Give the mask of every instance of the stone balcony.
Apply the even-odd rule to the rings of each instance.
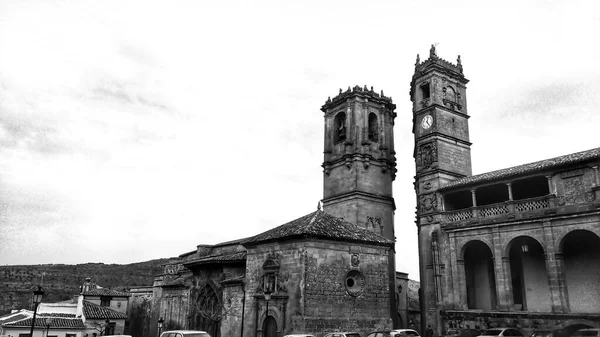
[[[512,200],[488,205],[471,207],[462,209],[442,212],[442,220],[443,226],[448,226],[452,227],[475,223],[497,223],[515,220],[522,220],[547,217],[555,214],[568,213],[575,211],[597,210],[600,206],[599,198],[590,198],[587,202],[576,204],[566,204],[554,194],[519,200]],[[599,191],[595,189],[595,195]]]

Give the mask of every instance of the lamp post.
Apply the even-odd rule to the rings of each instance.
[[[158,337],[160,337],[162,331],[164,320],[162,317],[160,317],[157,323],[158,323]]]
[[[38,305],[41,303],[44,293],[44,291],[41,286],[38,286],[38,289],[33,291],[33,296],[32,300],[34,304],[34,311],[31,326],[30,333],[29,337],[33,337],[33,333],[34,329]]]

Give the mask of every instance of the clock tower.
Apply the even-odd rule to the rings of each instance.
[[[443,200],[436,190],[441,186],[453,180],[471,175],[471,163],[466,94],[466,85],[469,81],[464,77],[460,56],[455,65],[438,57],[434,46],[432,46],[427,60],[421,62],[418,55],[414,74],[411,82],[410,97],[413,104],[413,124],[412,129],[415,141],[413,156],[416,164],[415,188],[417,200],[416,222],[418,229],[420,271],[422,298],[422,332],[429,324],[439,335],[441,328],[439,310],[444,309],[449,285],[444,282],[445,265],[440,261],[440,257],[449,256],[449,252],[440,252],[437,247],[449,247],[441,244],[449,239],[440,230],[441,211],[443,212]]]

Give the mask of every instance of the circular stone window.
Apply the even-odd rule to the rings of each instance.
[[[346,275],[345,282],[345,286],[347,291],[349,295],[353,296],[357,296],[361,294],[363,290],[365,282],[364,275],[360,271],[354,270],[350,270]]]

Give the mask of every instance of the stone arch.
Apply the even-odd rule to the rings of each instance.
[[[444,96],[443,99],[455,103],[457,102],[457,97],[456,90],[451,86],[447,86],[443,88],[443,92]]]
[[[572,230],[566,231],[563,232],[558,235],[557,236],[555,240],[558,244],[557,250],[559,253],[563,253],[563,248],[565,240],[566,237],[571,234],[575,232],[588,232],[593,235],[594,235],[599,238],[600,238],[600,224],[596,223],[588,229],[586,228],[573,228]]]
[[[268,316],[266,310],[266,304],[264,301],[260,308],[261,310],[259,320],[259,336],[266,336],[263,329],[268,318],[273,318],[275,322],[277,327],[277,331],[278,335],[282,335],[283,320],[283,316],[281,311],[276,305],[272,305],[269,302]]]
[[[479,241],[486,245],[493,253],[493,246],[490,240],[485,236],[480,236],[482,237],[477,237],[477,239],[469,238],[465,240],[460,243],[460,259],[464,260],[465,255],[465,252],[467,245],[475,241]]]
[[[368,139],[369,141],[378,142],[379,140],[379,127],[378,118],[376,114],[372,112],[368,114]]]
[[[550,292],[544,247],[541,242],[534,237],[529,235],[519,235],[512,238],[506,246],[505,255],[509,258],[510,274],[510,287],[515,310],[520,311],[520,310],[532,312],[550,312],[552,309],[552,301]]]
[[[566,293],[568,297],[569,308],[572,313],[600,312],[600,298],[588,296],[591,294],[600,294],[600,284],[597,279],[600,279],[600,237],[592,231],[587,229],[575,229],[565,234],[561,239],[559,244],[560,252],[556,257],[562,261],[562,269],[565,281],[564,284]]]
[[[541,234],[530,231],[528,231],[527,234],[523,234],[523,232],[520,232],[503,234],[504,240],[504,244],[502,250],[503,256],[508,256],[512,245],[518,243],[517,238],[529,238],[534,241],[541,246],[544,254],[546,250],[545,243]]]
[[[345,140],[347,136],[346,114],[346,113],[342,111],[337,114],[334,119],[334,143]]]
[[[496,309],[497,303],[497,296],[495,280],[494,259],[493,251],[490,245],[481,240],[472,240],[464,244],[461,249],[461,253],[464,262],[466,295],[467,305],[468,309],[474,309],[491,310]]]

